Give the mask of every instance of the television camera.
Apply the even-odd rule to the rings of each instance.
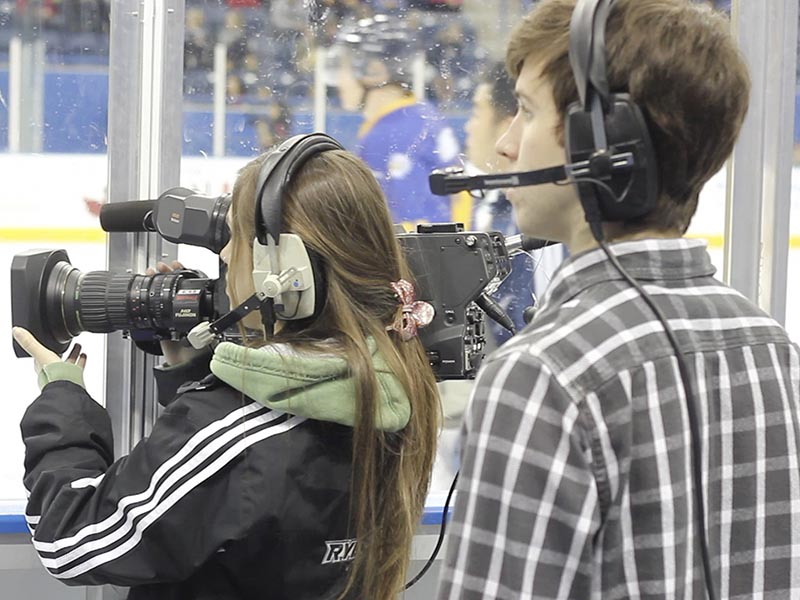
[[[85,331],[100,333],[121,331],[145,351],[158,353],[159,339],[183,340],[198,324],[215,321],[228,310],[223,268],[219,279],[210,279],[199,271],[188,269],[150,275],[105,271],[83,272],[72,266],[65,250],[32,250],[15,255],[11,268],[12,324],[28,329],[44,346],[62,355],[74,337]],[[419,225],[415,232],[398,232],[398,238],[415,278],[418,299],[429,302],[436,312],[433,321],[418,333],[439,380],[474,378],[485,352],[484,320],[487,314],[507,328],[514,328],[510,320],[490,296],[510,272],[510,255],[544,246],[544,242],[519,236],[507,239],[498,232],[465,231],[460,223]],[[155,200],[117,203],[104,206],[99,217],[104,231],[154,231],[169,241],[203,247],[218,253],[230,238],[226,220],[231,196],[206,197],[185,188],[171,188]],[[221,332],[223,338],[241,339],[239,332],[232,329]],[[15,353],[20,358],[28,355],[14,342]]]

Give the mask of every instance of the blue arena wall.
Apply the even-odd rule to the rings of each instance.
[[[45,73],[44,86],[44,135],[43,148],[44,152],[75,153],[105,153],[107,129],[108,75],[104,73],[71,72],[65,71]],[[211,105],[188,103],[184,111],[183,136],[183,155],[212,155],[213,115]],[[229,156],[249,156],[259,153],[259,145],[255,129],[255,121],[260,115],[255,105],[250,113],[238,107],[229,108],[226,120],[226,135],[225,154]],[[328,117],[328,132],[348,147],[353,146],[361,119],[357,115],[332,110]],[[0,151],[8,150],[8,121],[9,75],[7,69],[0,69],[0,123]],[[307,107],[293,114],[293,134],[313,131],[313,117]],[[463,146],[465,124],[468,117],[467,113],[447,116]],[[800,144],[800,84],[796,92],[794,135],[795,144]]]
[[[99,72],[89,73],[61,69],[57,72],[44,73],[44,130],[43,151],[62,153],[105,153],[107,148],[108,94],[108,74]],[[254,123],[260,116],[259,107],[254,105],[250,110],[237,106],[228,107],[226,122],[225,156],[252,156],[261,152]],[[211,105],[193,103],[186,99],[183,120],[183,156],[209,155],[213,154],[213,114]],[[327,129],[330,134],[340,140],[345,147],[353,148],[361,119],[359,115],[333,110],[328,113]],[[7,69],[0,69],[0,99],[5,99],[0,104],[0,151],[8,150],[8,119],[9,75]],[[292,114],[292,133],[310,132],[313,128],[313,116],[306,105]],[[447,117],[463,146],[464,138],[464,126],[469,115],[465,112]]]

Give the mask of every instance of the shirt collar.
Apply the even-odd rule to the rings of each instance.
[[[638,280],[677,280],[712,276],[716,270],[708,256],[706,240],[682,238],[660,239],[653,238],[608,244],[610,249],[630,276]],[[600,248],[596,248],[568,257],[557,270],[543,298],[542,307],[552,304],[560,305],[586,289],[601,282],[624,279]]]

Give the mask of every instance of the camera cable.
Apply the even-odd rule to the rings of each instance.
[[[643,287],[621,265],[617,257],[611,250],[605,240],[598,205],[584,201],[582,194],[581,199],[592,235],[610,262],[628,284],[635,288],[662,326],[677,360],[680,377],[684,390],[690,433],[690,446],[695,506],[698,524],[700,548],[704,574],[704,581],[709,600],[717,600],[711,569],[706,526],[705,505],[702,476],[702,462],[700,426],[695,404],[697,400],[686,358],[680,347],[674,332],[663,313]],[[588,177],[579,177],[557,185],[587,183],[596,185],[611,196],[618,204],[620,199],[606,183],[597,179]]]
[[[458,470],[453,479],[442,510],[442,517],[437,542],[431,554],[426,563],[421,569],[416,576],[407,583],[404,589],[408,589],[419,581],[431,567],[439,552],[443,543],[446,526],[448,519],[449,508],[450,502],[456,486],[459,474]]]

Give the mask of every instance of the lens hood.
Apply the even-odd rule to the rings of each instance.
[[[12,326],[24,327],[43,345],[57,354],[61,355],[68,349],[71,338],[61,339],[54,332],[59,329],[55,323],[48,323],[47,286],[53,272],[60,265],[71,265],[66,250],[58,250],[30,250],[14,256],[11,267],[11,290]],[[16,357],[25,357],[29,355],[14,340],[13,345]]]

